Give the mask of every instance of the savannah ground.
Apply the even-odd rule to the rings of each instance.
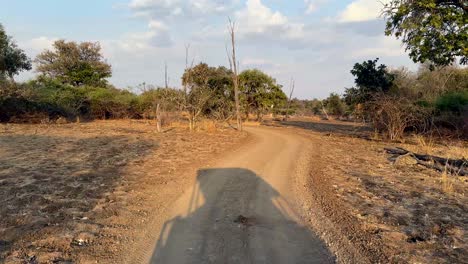
[[[208,124],[199,132],[188,133],[184,128],[176,127],[164,133],[155,133],[153,124],[142,121],[105,121],[77,124],[53,125],[2,125],[0,137],[0,199],[2,203],[0,230],[0,261],[8,263],[119,263],[196,259],[210,262],[263,261],[273,254],[277,260],[293,260],[301,255],[303,261],[358,263],[418,262],[423,263],[463,263],[467,254],[466,190],[467,182],[463,177],[448,176],[410,164],[391,164],[382,147],[399,145],[415,151],[441,155],[466,156],[466,142],[451,143],[445,146],[416,142],[400,144],[371,140],[373,134],[364,126],[347,122],[292,119],[287,122],[266,121],[263,127],[248,127],[246,133],[238,133],[230,129],[216,129]],[[299,242],[287,250],[288,239]]]

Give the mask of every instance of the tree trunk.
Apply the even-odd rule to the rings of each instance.
[[[287,106],[286,113],[284,120],[285,120],[286,122],[289,117],[289,112],[292,98],[294,90],[295,85],[294,80],[295,79],[291,79],[291,89],[289,98]]]
[[[435,169],[441,172],[448,172],[455,175],[464,176],[468,175],[468,160],[464,158],[460,159],[451,159],[434,156],[430,155],[426,155],[414,153],[401,148],[383,148],[387,153],[395,155],[393,158],[396,160],[398,157],[407,155],[415,159],[418,164],[426,167]]]
[[[235,23],[230,21],[230,28],[229,26],[230,32],[232,49],[232,53],[231,68],[233,70],[233,74],[232,75],[234,88],[235,104],[236,110],[237,128],[239,131],[243,131],[242,124],[242,120],[240,111],[239,92],[239,84],[238,73],[236,57],[235,44]]]
[[[157,131],[159,134],[162,130],[161,117],[160,108],[160,104],[158,103],[156,107],[156,121]]]

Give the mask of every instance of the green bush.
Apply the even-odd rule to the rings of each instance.
[[[66,112],[58,107],[56,102],[53,100],[43,100],[41,95],[42,89],[37,89],[36,84],[32,82],[30,83],[18,84],[2,82],[0,86],[0,122],[8,122],[14,120],[24,122],[36,122],[39,120],[27,120],[34,116],[46,116],[50,117],[61,116],[65,116]]]
[[[141,110],[138,96],[130,92],[111,88],[82,87],[85,91],[90,104],[90,112],[92,117],[100,119],[119,118],[137,118],[141,116]]]
[[[62,83],[56,80],[45,78],[41,78],[22,84],[14,84],[3,82],[0,87],[0,122],[8,122],[13,120],[17,122],[39,122],[39,120],[27,120],[34,116],[45,118],[55,119],[61,116],[71,120],[80,117],[86,119],[98,119],[121,118],[140,118],[144,108],[139,97],[131,92],[110,87],[103,88],[87,86],[73,86]]]
[[[437,110],[441,113],[446,112],[457,115],[461,115],[468,105],[468,89],[467,91],[457,92],[450,92],[443,95],[438,98],[437,99],[435,105]]]

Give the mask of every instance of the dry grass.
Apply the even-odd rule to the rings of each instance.
[[[171,130],[156,134],[154,123],[141,120],[120,120],[73,124],[12,125],[8,124],[0,126],[0,236],[0,263],[21,263],[36,259],[38,263],[66,262],[93,263],[98,259],[104,263],[112,263],[141,235],[137,232],[139,225],[145,225],[157,211],[169,206],[173,198],[180,194],[193,175],[180,172],[190,171],[191,166],[199,166],[219,154],[222,150],[232,148],[246,136],[231,130],[203,130],[193,133],[188,132],[186,124],[172,124]]]
[[[453,193],[454,187],[453,188],[454,183],[453,182],[453,178],[448,176],[446,172],[443,172],[441,176],[441,180],[442,190],[443,192],[449,194]]]
[[[445,174],[417,165],[411,159],[407,164],[403,161],[396,166],[388,160],[389,156],[383,151],[383,147],[396,147],[395,143],[360,139],[360,137],[371,139],[372,130],[360,130],[361,134],[356,134],[354,124],[336,121],[328,122],[316,122],[300,119],[281,123],[303,128],[295,131],[310,138],[314,149],[317,153],[311,161],[315,169],[315,174],[332,190],[326,195],[324,189],[314,189],[316,185],[310,184],[311,192],[322,195],[321,200],[325,208],[331,208],[328,215],[329,219],[335,219],[340,232],[353,225],[360,226],[348,229],[351,242],[361,246],[370,252],[383,251],[387,258],[386,263],[464,263],[468,254],[468,229],[467,214],[468,210],[466,193],[468,182],[466,178]],[[420,138],[418,143],[397,145],[411,151],[445,157],[454,157],[461,158],[467,151],[466,142],[451,141],[441,144],[426,138]],[[384,246],[376,250],[375,244],[363,244],[363,241],[375,241]],[[339,212],[333,211],[333,204],[341,204],[345,209]],[[349,224],[342,219],[352,219],[353,224]],[[350,218],[342,218],[345,213]]]
[[[438,140],[434,137],[430,136],[418,135],[413,135],[409,142],[415,142],[415,144],[409,145],[408,144],[407,148],[412,151],[418,153],[438,156],[449,159],[460,159],[468,157],[468,148],[465,146],[466,142],[462,141],[456,141],[454,140],[443,145],[437,144]],[[454,187],[457,181],[464,181],[463,177],[457,177],[457,175],[450,175],[446,172],[440,173],[440,186],[441,190],[445,193],[450,194],[454,192]]]

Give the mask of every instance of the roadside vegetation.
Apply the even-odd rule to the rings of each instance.
[[[112,77],[112,67],[103,57],[99,43],[56,41],[51,50],[45,50],[32,60],[15,43],[2,26],[0,32],[2,61],[0,65],[0,122],[32,123],[71,122],[101,119],[153,119],[157,122],[156,131],[161,132],[164,126],[175,119],[186,120],[189,130],[196,130],[198,121],[209,118],[218,125],[226,125],[235,120],[234,128],[242,129],[241,123],[250,119],[261,121],[266,116],[286,119],[291,116],[318,115],[325,119],[341,119],[371,124],[379,138],[402,141],[407,134],[418,134],[434,136],[466,137],[468,130],[468,68],[459,66],[467,63],[466,43],[468,43],[466,6],[460,6],[457,2],[428,4],[424,1],[393,0],[383,10],[388,22],[385,33],[402,39],[413,61],[422,63],[416,73],[404,68],[392,68],[380,63],[378,58],[356,63],[350,71],[355,78],[355,86],[345,89],[344,95],[333,93],[326,99],[301,100],[292,98],[293,83],[286,89],[272,77],[257,69],[246,69],[238,74],[236,60],[235,24],[230,22],[230,33],[232,51],[228,53],[230,67],[212,66],[202,62],[195,64],[190,57],[190,46],[186,46],[186,68],[179,87],[168,87],[166,66],[166,85],[162,87],[144,83],[128,89],[117,88],[107,82],[107,78]],[[13,77],[22,71],[31,70],[33,63],[38,74],[36,78],[22,83],[16,83]],[[425,17],[423,28],[419,26],[421,16]],[[446,33],[449,27],[454,29]],[[291,98],[286,97],[291,91]]]
[[[159,87],[144,83],[130,89],[121,89],[109,84],[107,80],[112,74],[112,68],[103,57],[99,43],[83,42],[79,43],[60,40],[55,42],[52,49],[43,51],[32,61],[16,45],[12,38],[6,35],[5,30],[1,28],[1,33],[4,38],[5,51],[3,51],[5,64],[0,75],[0,122],[29,123],[72,122],[87,120],[128,118],[133,119],[153,119],[158,121],[158,132],[170,116],[175,116],[188,121],[190,130],[195,130],[198,122],[205,117],[221,124],[228,122],[235,117],[236,109],[234,79],[239,85],[239,102],[241,109],[240,113],[245,120],[254,115],[260,121],[263,115],[283,113],[287,102],[287,97],[275,79],[258,69],[248,69],[237,75],[232,70],[222,66],[214,67],[202,62],[195,65],[188,65],[181,79],[182,87]],[[38,75],[35,79],[21,83],[15,82],[13,77],[20,72],[31,69],[32,62]],[[187,57],[190,51],[187,46]]]

